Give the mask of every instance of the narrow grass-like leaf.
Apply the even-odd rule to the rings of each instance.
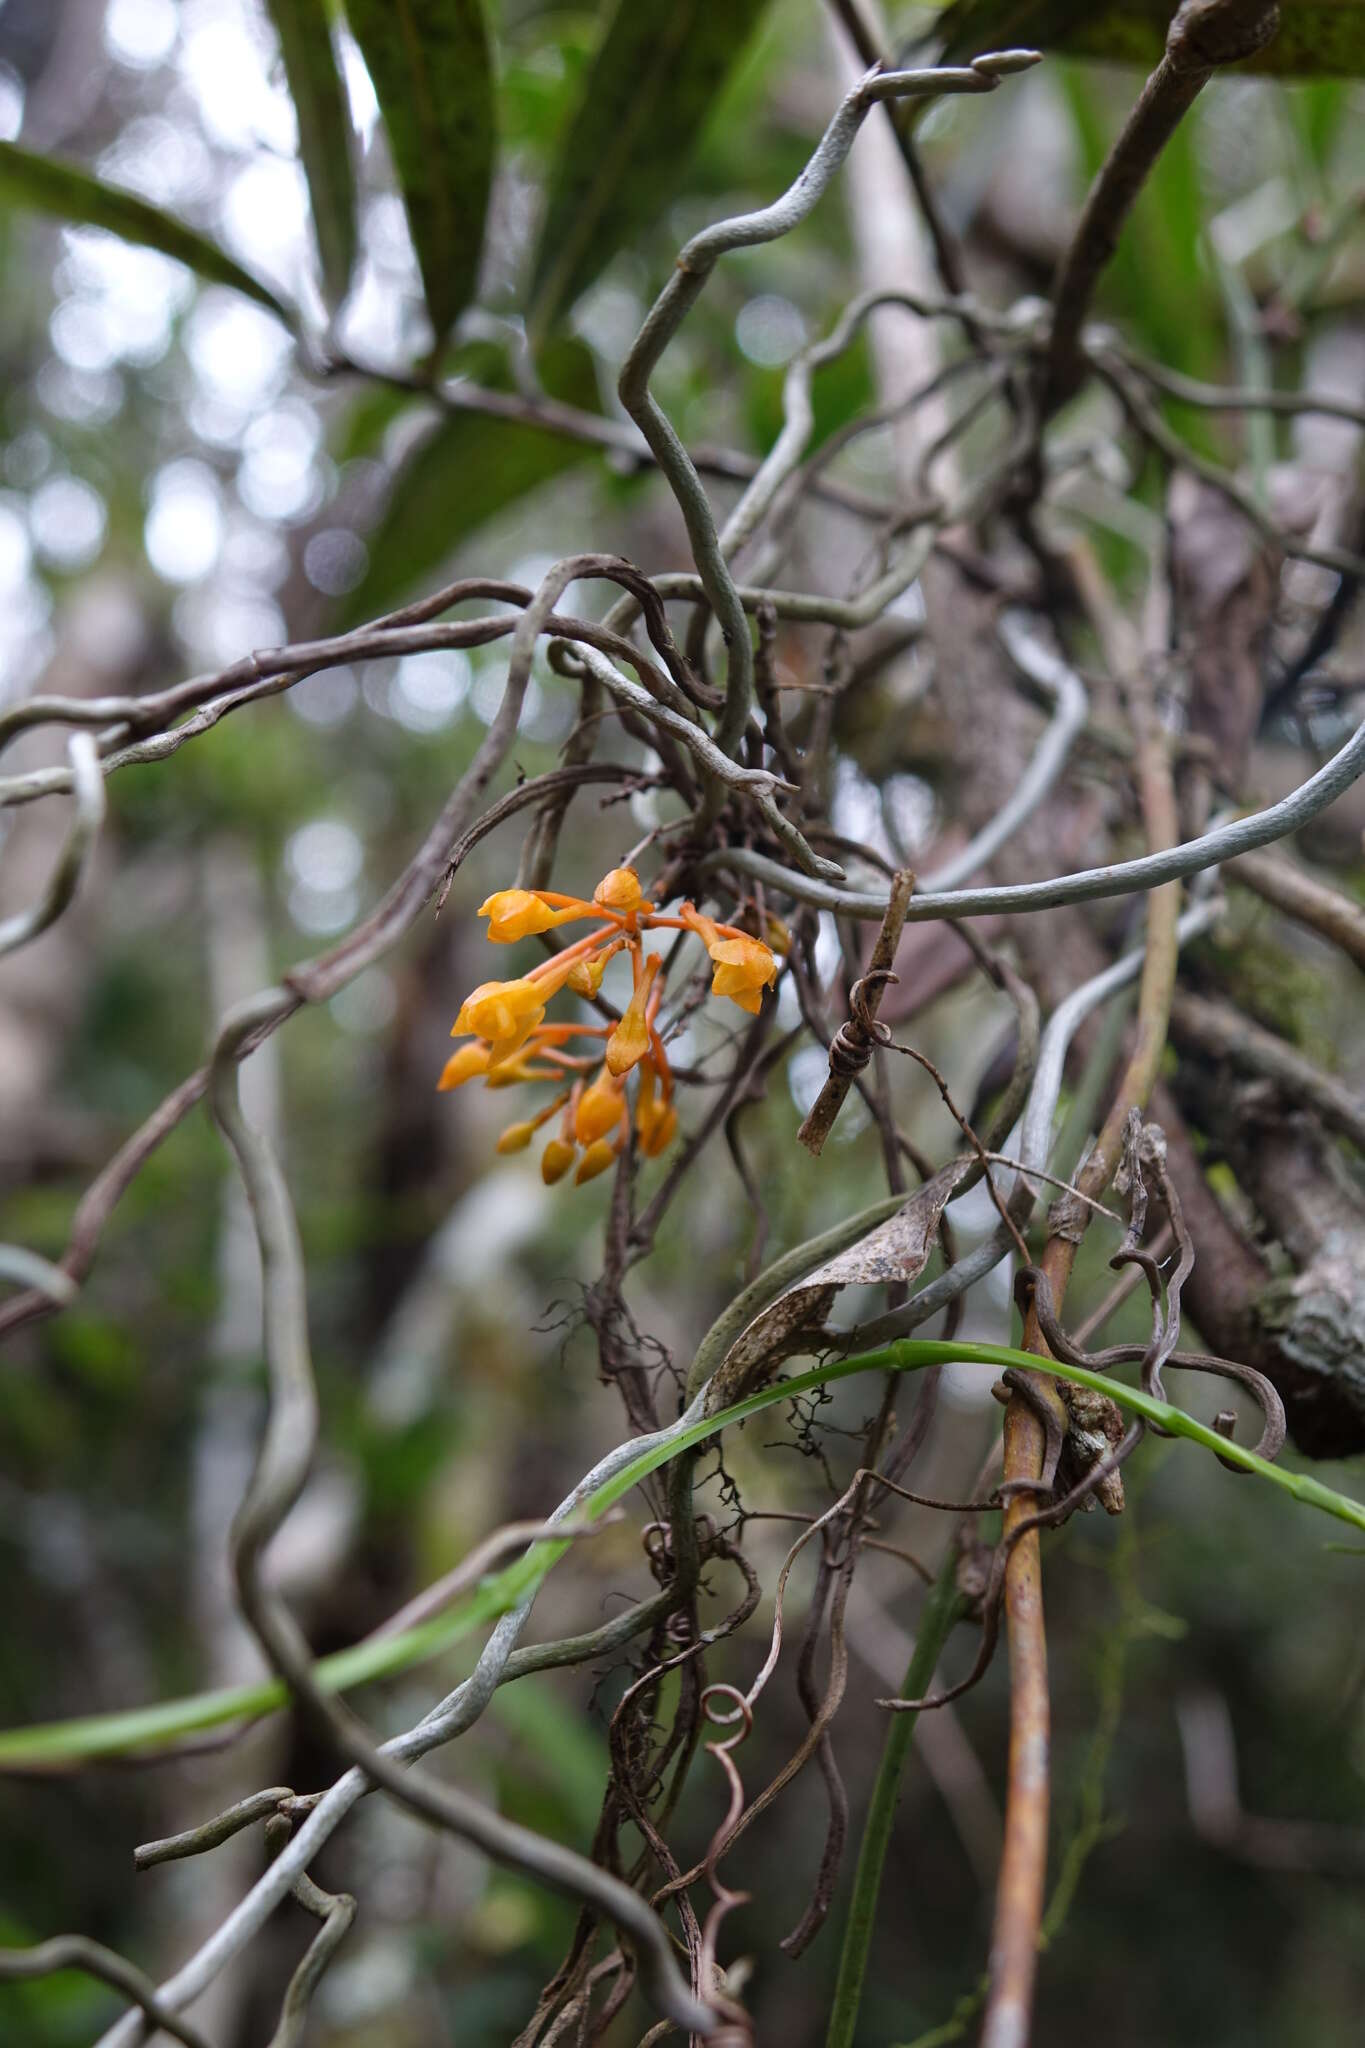
[[[600,272],[610,258],[662,212],[681,185],[691,149],[714,106],[723,83],[768,3],[764,0],[618,0],[590,65],[548,181],[548,199],[533,270],[530,324],[541,335]]]
[[[356,203],[352,124],[345,90],[337,65],[326,0],[266,0],[277,35],[286,79],[297,117],[300,154],[308,184],[313,228],[326,296],[333,310],[345,299],[356,254]]]
[[[79,166],[25,150],[16,144],[0,141],[0,204],[34,210],[75,224],[101,228],[126,241],[155,249],[181,262],[206,280],[240,290],[293,328],[296,316],[267,285],[204,235],[136,195],[106,183]]]
[[[477,283],[494,157],[495,115],[490,46],[481,0],[346,0],[347,16],[376,92],[422,278],[438,347],[474,293]]]
[[[1041,1372],[1106,1394],[1120,1407],[1267,1481],[1273,1488],[1365,1532],[1365,1506],[1307,1474],[1276,1466],[1176,1407],[1113,1378],[1005,1346],[943,1340],[904,1339],[877,1350],[822,1364],[803,1374],[776,1381],[636,1457],[577,1507],[578,1520],[597,1520],[651,1474],[726,1428],[781,1403],[865,1371],[915,1371],[950,1362]],[[209,1693],[143,1708],[0,1733],[0,1770],[34,1770],[162,1746],[189,1732],[264,1713],[286,1703],[286,1688],[277,1680]],[[571,1538],[539,1540],[511,1565],[483,1580],[475,1592],[443,1614],[402,1635],[371,1638],[314,1666],[317,1683],[337,1692],[406,1669],[467,1637],[476,1627],[513,1607],[539,1584],[570,1547]]]

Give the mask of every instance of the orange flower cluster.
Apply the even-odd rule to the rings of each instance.
[[[491,942],[507,944],[586,917],[598,921],[595,929],[516,980],[483,982],[466,997],[450,1035],[470,1037],[447,1061],[437,1087],[449,1091],[478,1076],[494,1089],[525,1081],[559,1082],[555,1097],[535,1117],[508,1125],[497,1142],[500,1153],[522,1150],[557,1115],[560,1123],[541,1154],[542,1177],[552,1185],[574,1168],[575,1184],[590,1180],[610,1166],[629,1141],[632,1118],[625,1082],[633,1070],[637,1074],[633,1118],[636,1142],[647,1158],[663,1153],[677,1132],[673,1079],[656,1021],[664,990],[660,956],[643,952],[642,934],[657,929],[690,930],[703,940],[713,966],[712,994],[727,997],[752,1015],[759,1011],[763,990],[776,980],[778,962],[767,944],[703,916],[685,901],[675,914],[661,914],[645,899],[635,870],[622,866],[603,876],[590,901],[553,892],[506,889],[493,893],[480,908]],[[615,1025],[545,1022],[547,1004],[561,989],[595,997],[609,960],[624,950],[631,959],[634,992]],[[573,1040],[604,1039],[599,1053],[570,1052]]]

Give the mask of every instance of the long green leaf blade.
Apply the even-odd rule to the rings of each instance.
[[[300,155],[308,184],[314,235],[328,304],[335,309],[346,298],[357,246],[353,131],[344,86],[337,67],[326,0],[266,0],[279,42],[287,84],[297,115]]]
[[[198,231],[136,195],[103,182],[75,164],[33,153],[15,144],[0,142],[0,203],[33,210],[73,223],[101,228],[129,242],[154,249],[181,262],[206,280],[240,290],[293,328],[296,317],[283,301],[263,282]]]
[[[595,1521],[655,1471],[738,1422],[837,1381],[869,1371],[917,1371],[949,1361],[1040,1372],[1108,1395],[1118,1406],[1256,1476],[1300,1502],[1365,1531],[1365,1506],[1311,1476],[1271,1463],[1169,1403],[1105,1375],[1006,1346],[949,1340],[901,1339],[875,1351],[826,1362],[805,1373],[774,1381],[640,1454],[578,1505],[579,1520]],[[286,1701],[283,1682],[271,1679],[248,1687],[205,1693],[144,1708],[0,1732],[0,1770],[25,1770],[162,1745],[185,1733],[266,1712]],[[569,1537],[537,1540],[512,1564],[484,1579],[476,1590],[446,1612],[399,1636],[375,1637],[321,1660],[314,1668],[317,1683],[338,1691],[405,1669],[466,1637],[476,1626],[508,1610],[537,1586],[569,1548]]]
[[[426,300],[438,347],[476,289],[494,157],[495,111],[489,40],[481,0],[346,0],[347,15],[378,99],[422,277]]]
[[[533,332],[544,334],[615,253],[657,217],[680,186],[690,152],[714,106],[719,91],[768,3],[762,0],[619,0],[588,70],[549,179],[547,206],[534,265],[530,321]]]

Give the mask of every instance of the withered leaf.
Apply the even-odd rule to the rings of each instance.
[[[711,1379],[707,1407],[712,1414],[765,1384],[785,1359],[807,1350],[823,1329],[825,1320],[840,1291],[852,1285],[912,1283],[923,1270],[931,1254],[945,1207],[975,1161],[969,1156],[951,1161],[912,1195],[892,1217],[791,1286],[743,1330]]]

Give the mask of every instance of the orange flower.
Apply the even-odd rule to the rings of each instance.
[[[588,1145],[611,1133],[619,1123],[626,1109],[623,1085],[604,1069],[600,1076],[578,1097],[574,1117],[574,1135],[581,1144]]]
[[[777,960],[767,946],[758,940],[742,936],[721,940],[707,948],[714,967],[711,994],[720,997],[728,997],[751,1015],[759,1012],[763,988],[773,985],[778,971]]]
[[[640,1067],[634,1110],[635,1141],[644,1157],[656,1157],[674,1140],[678,1127],[671,1074],[656,1024],[664,991],[661,956],[644,954],[643,934],[657,929],[688,930],[699,936],[711,960],[713,996],[729,998],[750,1015],[760,1012],[764,990],[774,985],[790,935],[771,917],[763,928],[771,944],[704,915],[686,900],[666,914],[645,899],[637,870],[622,864],[603,875],[590,901],[550,890],[513,888],[494,891],[481,906],[491,942],[510,943],[577,919],[596,919],[596,928],[514,980],[485,982],[470,992],[461,1007],[451,1035],[471,1034],[475,1041],[451,1055],[437,1084],[447,1091],[480,1074],[490,1089],[528,1082],[572,1083],[540,1114],[507,1127],[497,1144],[504,1154],[522,1150],[549,1116],[563,1111],[557,1135],[545,1148],[540,1166],[547,1185],[556,1183],[576,1164],[575,1181],[591,1180],[621,1154],[630,1137],[625,1076]],[[549,1001],[564,988],[589,999],[598,996],[607,963],[620,951],[630,952],[634,992],[614,1029],[578,1021],[544,1022]],[[601,1054],[568,1051],[575,1038],[606,1039]],[[587,1083],[600,1056],[606,1062]]]
[[[507,982],[492,981],[480,985],[465,998],[450,1035],[474,1034],[490,1043],[489,1068],[498,1067],[522,1046],[545,1017],[546,1002],[564,985],[573,969],[574,960],[561,957],[526,976]]]
[[[650,1049],[650,1031],[646,1013],[646,1007],[651,987],[660,964],[658,955],[650,955],[645,961],[630,1002],[607,1042],[605,1053],[606,1063],[612,1075],[622,1076],[638,1063]]]
[[[438,1090],[447,1091],[463,1085],[467,1080],[486,1073],[489,1065],[490,1048],[481,1042],[474,1042],[458,1049],[446,1062],[437,1084]]]
[[[473,1033],[490,1043],[489,1066],[499,1065],[519,1049],[545,1016],[545,997],[535,983],[524,978],[507,982],[492,981],[479,985],[466,998],[452,1028],[452,1036]]]
[[[494,892],[479,908],[478,914],[489,918],[488,940],[495,943],[511,943],[525,936],[538,934],[583,914],[586,906],[555,911],[534,892],[515,888]]]
[[[714,967],[711,993],[718,997],[728,997],[752,1015],[758,1013],[763,988],[772,984],[777,977],[778,963],[771,949],[761,941],[737,932],[731,927],[721,927],[686,903],[680,907],[680,920],[702,938]]]
[[[593,903],[620,914],[626,914],[650,908],[645,902],[637,873],[633,868],[621,867],[610,870],[601,880],[594,891]]]
[[[584,1152],[575,1174],[575,1185],[580,1185],[607,1170],[618,1156],[618,1147],[605,1137],[595,1140]]]

